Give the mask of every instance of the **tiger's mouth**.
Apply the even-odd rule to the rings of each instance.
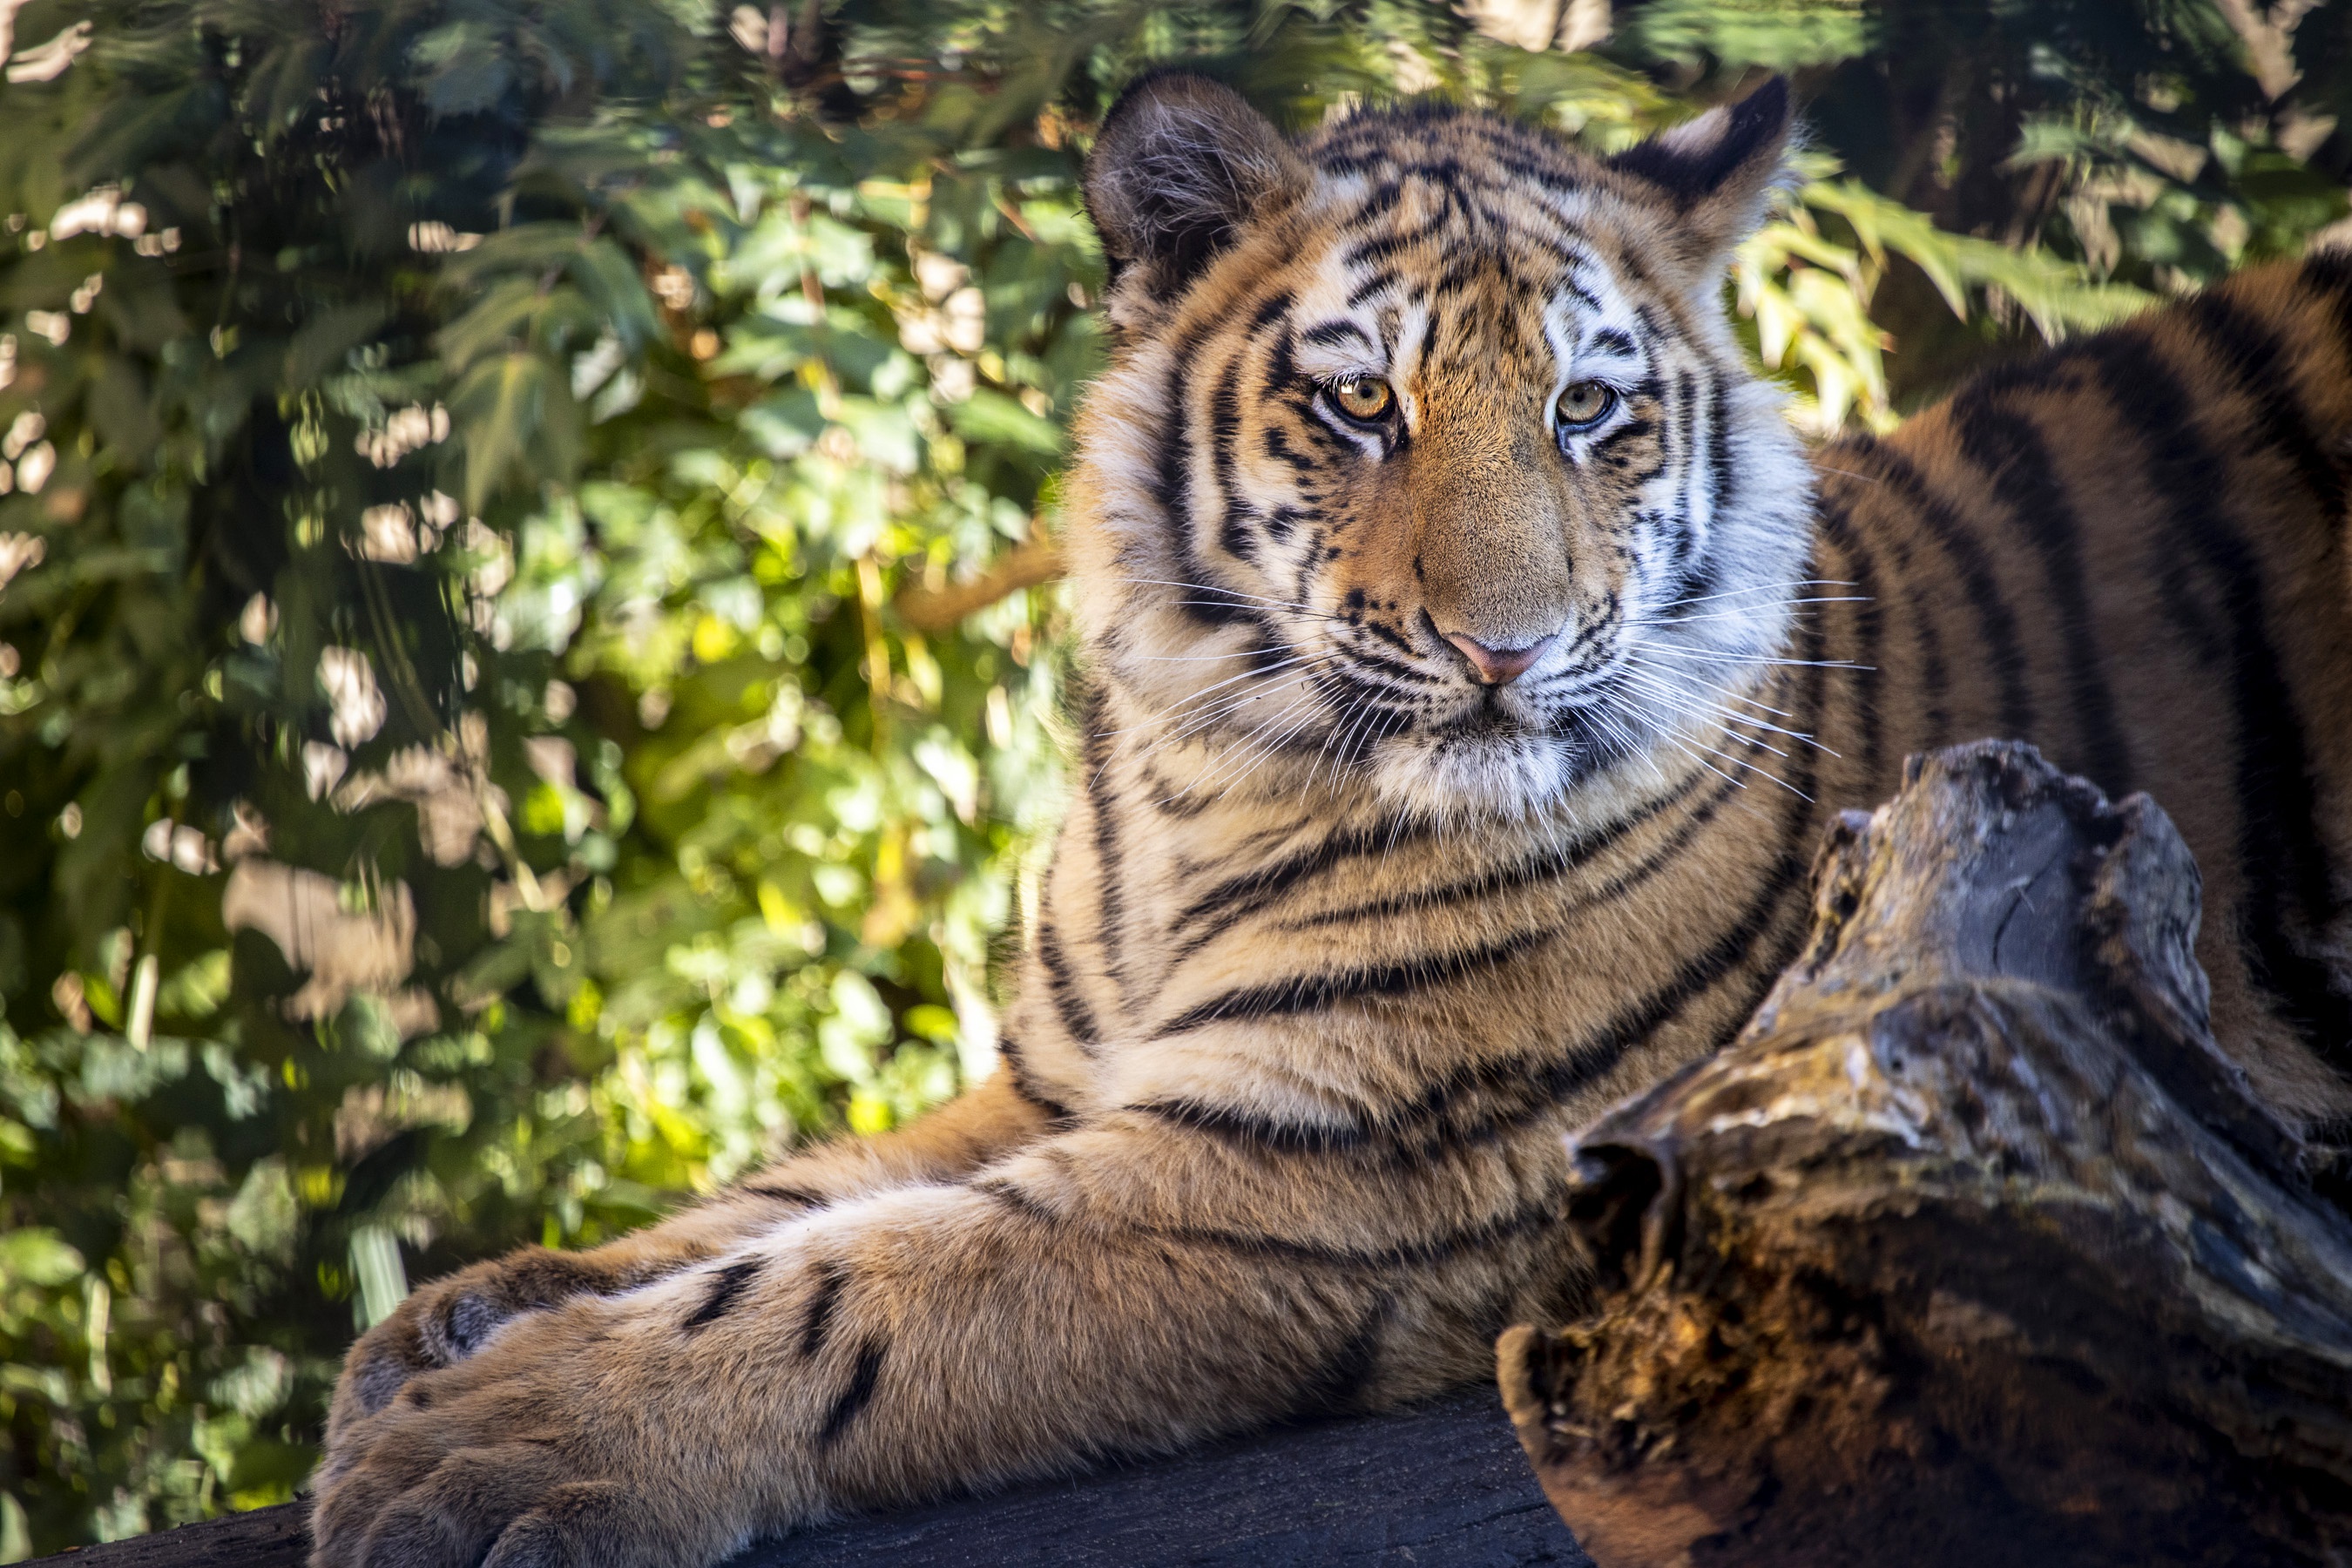
[[[1478,739],[1516,738],[1542,732],[1540,726],[1531,725],[1528,718],[1507,707],[1504,688],[1485,688],[1473,706],[1437,725],[1434,731],[1444,738]]]
[[[1547,810],[1599,775],[1647,753],[1658,742],[1655,717],[1627,704],[1623,691],[1606,682],[1570,700],[1532,702],[1510,697],[1508,689],[1493,689],[1459,710],[1376,742],[1364,754],[1375,789],[1393,803],[1451,819],[1469,811],[1511,817]]]

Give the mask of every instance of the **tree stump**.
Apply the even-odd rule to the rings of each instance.
[[[1549,1498],[1601,1568],[1789,1568],[2352,1563],[2352,1222],[2311,1192],[2297,1136],[2265,1111],[2209,1033],[2206,980],[2193,955],[2200,886],[2191,856],[2162,810],[2143,795],[2112,805],[2022,745],[1982,743],[1910,762],[1904,793],[1874,814],[1846,813],[1816,862],[1811,940],[1737,1043],[1621,1107],[1576,1141],[1570,1217],[1599,1281],[1596,1313],[1558,1335],[1514,1328],[1499,1347],[1504,1396]]]

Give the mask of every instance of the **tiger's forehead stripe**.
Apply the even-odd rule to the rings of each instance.
[[[1443,320],[1436,339],[1448,360],[1473,366],[1481,357],[1520,353],[1554,341],[1541,324],[1547,302],[1560,295],[1605,325],[1605,343],[1625,357],[1657,357],[1669,345],[1705,355],[1714,344],[1693,341],[1691,314],[1678,289],[1662,286],[1625,241],[1626,224],[1605,216],[1624,202],[1559,162],[1533,152],[1515,132],[1480,122],[1430,116],[1421,123],[1422,142],[1393,138],[1393,126],[1336,129],[1312,155],[1328,239],[1322,257],[1326,268],[1349,280],[1343,306],[1350,312],[1412,298]],[[1475,160],[1429,143],[1438,134],[1476,146]],[[1318,328],[1325,343],[1347,331],[1344,325],[1327,321]]]

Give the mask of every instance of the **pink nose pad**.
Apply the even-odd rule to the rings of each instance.
[[[1557,633],[1518,648],[1493,648],[1464,634],[1445,634],[1446,639],[1468,660],[1480,682],[1489,685],[1503,685],[1513,681],[1531,667],[1557,639]]]

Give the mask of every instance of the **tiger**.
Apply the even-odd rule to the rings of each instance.
[[[2204,292],[1989,372],[1893,432],[1807,447],[1741,351],[1724,296],[1728,261],[1786,182],[1793,109],[1780,79],[1609,157],[1494,113],[1426,103],[1362,109],[1291,139],[1227,88],[1181,71],[1140,79],[1102,121],[1083,182],[1106,258],[1109,363],[1079,409],[1063,513],[1075,621],[1071,798],[1012,973],[996,1070],[898,1132],[815,1144],[646,1231],[579,1253],[526,1248],[421,1288],[351,1350],[332,1404],[312,1515],[317,1568],[572,1564],[691,1568],[839,1514],[1050,1475],[1295,1419],[1396,1408],[1491,1374],[1498,1330],[1573,1318],[1591,1283],[1561,1222],[1575,1131],[1736,1033],[1801,942],[1810,857],[1826,822],[1895,790],[1906,755],[1982,736],[2023,737],[2112,795],[2150,791],[2202,861],[2212,1020],[2265,1104],[2320,1137],[2352,1106],[2352,619],[2346,437],[2352,433],[2352,260],[2332,254],[2244,270]]]

